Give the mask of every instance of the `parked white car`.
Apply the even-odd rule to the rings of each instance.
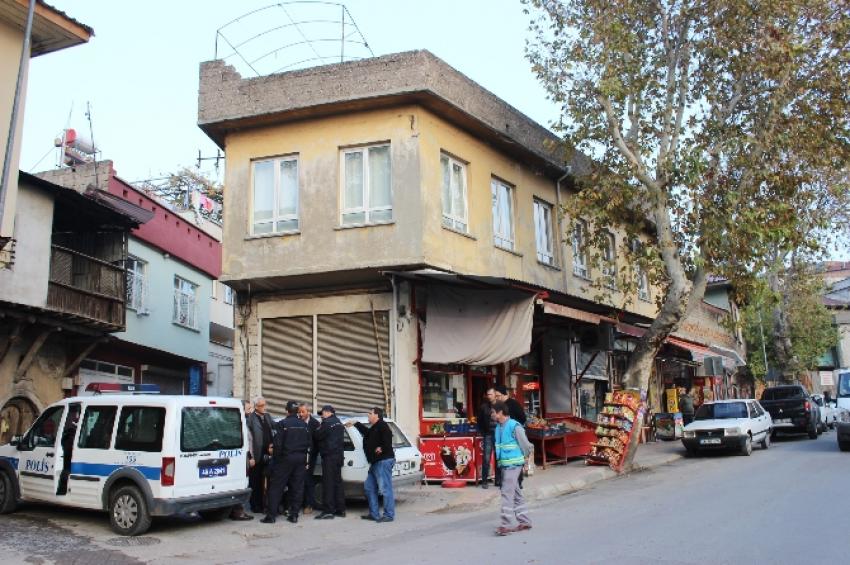
[[[68,398],[47,407],[24,435],[0,447],[0,513],[12,512],[21,501],[46,502],[62,506],[108,511],[111,528],[121,535],[141,535],[150,527],[152,517],[195,512],[208,519],[223,519],[233,506],[246,502],[250,494],[246,470],[247,437],[242,404],[238,399],[148,394],[99,394]]]
[[[368,475],[369,465],[363,449],[363,437],[355,427],[345,428],[344,445],[344,459],[342,471],[345,497],[350,498],[361,498],[365,496],[363,487]],[[393,484],[395,488],[421,483],[423,476],[421,467],[422,457],[420,452],[401,429],[393,420],[385,418],[393,434],[393,448],[395,456],[395,464],[393,468]],[[369,426],[367,415],[348,415],[338,414],[339,419],[344,423],[350,420]],[[321,456],[319,456],[314,472],[317,496],[321,497]]]
[[[703,404],[697,410],[693,421],[685,427],[682,441],[688,455],[694,455],[703,450],[718,449],[733,449],[746,456],[751,455],[754,443],[759,443],[764,450],[769,448],[771,439],[772,419],[770,415],[755,399],[738,399],[712,402]]]
[[[820,408],[821,424],[821,432],[834,428],[837,412],[832,403],[826,403],[822,395],[816,394],[811,397]]]

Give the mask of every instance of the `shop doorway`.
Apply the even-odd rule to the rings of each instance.
[[[0,445],[7,444],[15,436],[21,435],[26,432],[32,424],[36,417],[37,411],[34,405],[28,399],[21,397],[16,397],[9,400],[0,411]]]

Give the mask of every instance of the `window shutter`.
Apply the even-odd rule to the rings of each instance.
[[[345,413],[364,412],[374,406],[385,407],[384,381],[389,394],[390,380],[389,343],[389,317],[387,311],[376,311],[374,315],[370,312],[318,316],[318,379],[317,406],[332,404],[337,411]],[[378,336],[377,345],[375,337],[375,324]],[[383,381],[381,363],[383,364]]]
[[[276,417],[284,416],[286,401],[293,400],[304,402],[311,402],[313,393],[313,353],[312,316],[266,319],[262,322],[262,395],[267,401],[269,412]]]

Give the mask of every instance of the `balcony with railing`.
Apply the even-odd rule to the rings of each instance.
[[[125,329],[125,271],[122,261],[117,265],[66,247],[53,244],[51,249],[50,274],[48,288],[47,307],[83,324],[111,331],[120,331]]]

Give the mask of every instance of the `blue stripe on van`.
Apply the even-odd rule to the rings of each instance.
[[[0,459],[7,461],[13,468],[13,469],[17,470],[18,469],[18,465],[19,459],[6,456],[0,456]]]
[[[98,464],[92,463],[74,462],[71,466],[71,473],[79,475],[89,475],[106,477],[110,475],[115,471],[122,468],[131,468],[137,470],[146,478],[150,480],[160,480],[161,469],[157,467],[122,465]]]

